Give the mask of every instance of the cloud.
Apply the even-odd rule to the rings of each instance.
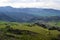
[[[60,9],[60,0],[0,0],[0,6],[10,6],[18,8],[20,7],[24,8],[22,7],[26,8],[24,7],[30,7],[43,8],[51,8],[56,9]]]

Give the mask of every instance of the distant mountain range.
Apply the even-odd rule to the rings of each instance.
[[[60,19],[60,10],[50,9],[37,8],[15,8],[8,6],[4,7],[0,7],[0,20],[5,21],[18,22],[31,22],[39,20],[51,21],[52,20],[60,20],[59,17]]]

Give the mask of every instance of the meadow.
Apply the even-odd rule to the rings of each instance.
[[[11,22],[7,22],[1,21],[0,24],[0,40],[60,40],[60,31],[56,30],[50,30],[46,28],[44,28],[35,24],[34,26],[33,23],[23,23]],[[54,23],[49,23],[49,24],[53,24]],[[60,23],[57,24],[60,26]],[[55,25],[56,24],[54,24],[54,25]]]

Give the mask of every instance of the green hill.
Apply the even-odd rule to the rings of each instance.
[[[54,30],[49,30],[46,28],[41,27],[37,25],[33,25],[33,23],[23,23],[11,22],[0,22],[0,40],[60,40],[59,37],[60,39],[60,31]]]

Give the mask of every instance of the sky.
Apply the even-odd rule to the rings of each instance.
[[[25,7],[30,8],[48,8],[59,9],[60,11],[60,0],[0,0],[0,7],[5,6],[9,6],[17,8],[27,8]]]

